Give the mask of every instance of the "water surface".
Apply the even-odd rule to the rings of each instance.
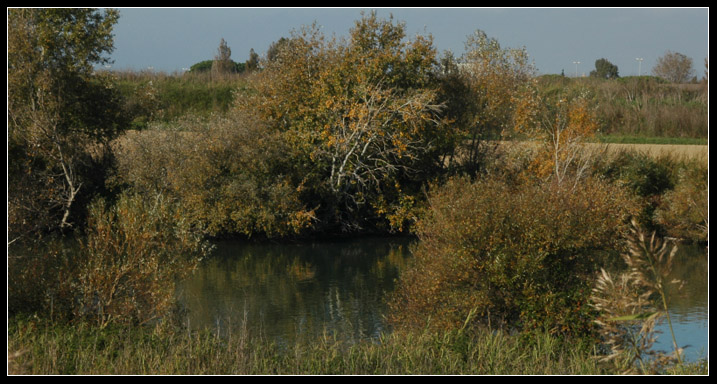
[[[187,321],[192,328],[213,328],[223,334],[246,331],[279,341],[289,341],[299,337],[317,337],[327,334],[350,340],[359,340],[377,337],[382,332],[390,331],[384,321],[386,295],[394,289],[395,280],[410,261],[410,238],[381,237],[294,244],[249,244],[234,242],[219,242],[213,256],[203,264],[195,274],[181,285],[179,291],[180,299],[188,309]],[[685,351],[689,360],[708,356],[708,258],[705,248],[696,246],[682,246],[675,258],[672,277],[686,282],[680,291],[671,292],[670,305],[678,346],[690,345]],[[667,323],[663,322],[659,328],[663,333],[659,337],[655,349],[671,351],[672,343]]]
[[[328,333],[355,340],[376,337],[386,330],[384,319],[386,294],[392,290],[400,269],[406,265],[409,257],[409,238],[389,238],[382,237],[295,244],[245,244],[233,242],[220,242],[213,256],[200,267],[189,280],[180,285],[180,299],[189,310],[188,321],[194,327],[214,327],[225,333],[246,329],[253,333],[279,340],[320,335]]]

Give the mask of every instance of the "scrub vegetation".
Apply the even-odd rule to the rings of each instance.
[[[92,66],[107,63],[118,11],[82,9],[9,9],[8,18],[8,372],[12,374],[534,374],[707,373],[707,361],[687,364],[676,354],[644,364],[640,358],[649,351],[650,323],[667,310],[660,298],[662,274],[636,275],[670,262],[661,249],[646,248],[642,259],[634,244],[646,241],[643,232],[662,238],[708,242],[708,168],[705,160],[633,151],[609,151],[598,143],[608,137],[707,139],[707,84],[675,84],[656,77],[570,79],[556,75],[537,75],[524,48],[506,48],[480,30],[467,38],[465,55],[438,54],[430,36],[406,36],[405,24],[366,13],[343,39],[325,37],[316,25],[302,27],[273,45],[269,53],[240,72],[230,59],[231,51],[223,39],[211,70],[174,74],[95,71]],[[394,330],[376,341],[347,345],[328,336],[281,346],[256,334],[226,337],[183,329],[180,309],[175,306],[174,285],[211,254],[210,239],[229,238],[247,241],[279,241],[374,234],[417,235],[412,266],[403,272],[389,301],[387,318]],[[613,301],[623,289],[645,300],[632,306]],[[631,271],[619,278],[607,274],[602,269]],[[630,344],[627,335],[637,335],[643,344]]]

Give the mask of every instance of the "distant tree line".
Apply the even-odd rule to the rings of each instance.
[[[678,83],[697,82],[697,78],[694,75],[693,63],[692,59],[681,53],[668,50],[664,55],[658,58],[655,66],[652,71],[653,75],[672,83]],[[618,67],[603,57],[602,58],[595,61],[595,69],[590,72],[590,77],[604,79],[612,79],[619,78]],[[707,59],[705,59],[705,64],[707,67]]]

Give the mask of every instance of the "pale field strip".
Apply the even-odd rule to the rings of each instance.
[[[655,157],[671,157],[677,159],[693,159],[700,160],[708,164],[709,145],[643,144],[605,143],[585,143],[587,152],[598,153],[605,149],[607,154],[617,154],[621,152],[640,152]],[[544,143],[529,141],[499,141],[500,145],[514,148],[515,149],[519,146],[527,146],[534,149],[545,144]]]
[[[663,144],[632,144],[611,143],[607,144],[590,144],[592,145],[601,146],[607,146],[608,150],[618,152],[622,150],[643,152],[656,157],[671,156],[678,158],[700,159],[708,163],[708,145],[685,145]]]

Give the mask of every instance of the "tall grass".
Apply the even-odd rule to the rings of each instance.
[[[143,128],[152,121],[172,121],[188,114],[207,116],[213,113],[218,114],[223,114],[227,112],[235,99],[236,93],[244,88],[246,84],[245,75],[231,75],[213,76],[209,73],[171,73],[143,71],[116,71],[112,73],[116,80],[117,87],[125,98],[125,110],[132,117],[134,128]]]
[[[220,338],[209,332],[189,332],[172,328],[110,327],[103,329],[83,325],[69,326],[46,323],[36,320],[11,320],[8,335],[8,349],[13,358],[9,367],[10,374],[167,374],[211,375],[216,374],[245,375],[337,375],[342,374],[363,375],[506,374],[605,374],[585,346],[561,343],[547,335],[527,346],[518,339],[501,332],[481,332],[473,334],[458,332],[427,333],[423,332],[383,335],[379,339],[349,344],[329,334],[313,339],[303,339],[286,346],[263,338],[242,333]]]
[[[655,236],[654,232],[648,237],[634,220],[633,227],[628,239],[629,251],[622,255],[628,270],[615,277],[603,270],[597,280],[591,302],[602,313],[596,321],[600,326],[600,331],[610,351],[600,359],[605,362],[612,362],[617,370],[624,373],[657,373],[677,363],[675,367],[678,372],[684,368],[683,350],[677,343],[670,314],[666,291],[668,284],[682,284],[676,280],[670,282],[666,281],[672,269],[672,259],[677,250],[677,246]],[[667,318],[673,345],[673,353],[666,354],[652,350],[652,346],[655,340],[655,327],[660,318]]]
[[[572,79],[556,76],[542,76],[539,80],[542,92],[548,94],[572,87],[583,87],[590,90],[594,97],[594,102],[598,106],[597,113],[601,121],[601,134],[639,137],[708,138],[708,92],[706,86],[699,84],[668,84],[660,79],[646,76],[638,77],[629,77],[607,80],[587,78],[583,79]]]

